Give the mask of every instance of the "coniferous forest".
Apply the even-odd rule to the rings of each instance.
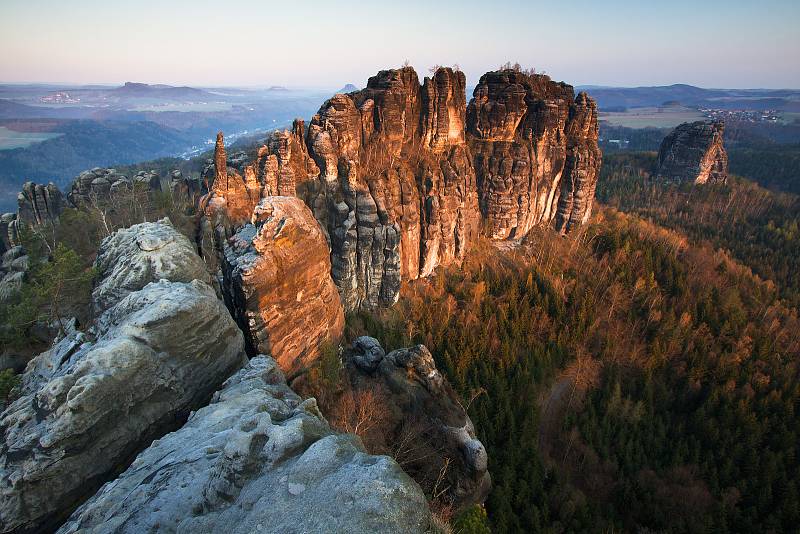
[[[598,188],[599,206],[590,225],[578,234],[563,238],[548,231],[534,232],[516,248],[480,244],[462,268],[440,270],[434,278],[409,284],[395,308],[348,317],[349,336],[370,333],[390,349],[416,343],[426,344],[463,399],[487,449],[495,486],[486,505],[490,525],[495,532],[564,531],[786,532],[796,529],[800,516],[798,437],[800,324],[796,308],[800,296],[796,196],[770,191],[739,177],[726,186],[693,186],[656,183],[651,177],[654,154],[641,153],[608,156]]]

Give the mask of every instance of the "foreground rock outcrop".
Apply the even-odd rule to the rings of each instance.
[[[210,285],[197,272],[180,248],[192,253],[191,244],[165,221],[136,225],[105,240],[98,256],[100,279],[93,301],[99,316],[87,333],[72,331],[49,350],[33,359],[25,370],[17,399],[0,415],[0,523],[2,532],[46,530],[55,526],[114,473],[128,465],[133,456],[154,439],[179,426],[188,413],[204,405],[222,382],[246,363],[243,336]]]
[[[588,220],[602,156],[597,145],[597,112],[595,102],[583,93],[575,97],[572,87],[543,76],[509,69],[484,74],[468,107],[463,72],[441,67],[421,82],[411,67],[382,71],[370,78],[365,89],[332,96],[307,125],[297,119],[291,131],[273,133],[255,155],[226,156],[222,136],[218,137],[213,168],[205,175],[215,182],[207,202],[216,221],[222,207],[235,230],[248,222],[261,197],[294,194],[305,201],[324,230],[330,249],[331,274],[346,311],[394,304],[402,281],[430,275],[436,267],[459,263],[482,228],[491,239],[522,238],[534,225],[552,225],[563,233]]]
[[[658,153],[658,168],[657,175],[659,179],[680,182],[692,182],[696,184],[712,183],[721,184],[727,183],[728,175],[728,157],[723,143],[724,121],[699,121],[680,125],[663,140]]]
[[[95,264],[97,271],[97,279],[92,294],[92,299],[96,315],[100,316],[103,312],[131,293],[142,289],[149,283],[165,279],[174,282],[190,282],[196,279],[210,286],[211,279],[202,260],[195,251],[190,240],[176,230],[167,218],[155,223],[144,223],[121,229],[104,240],[99,250]]]
[[[298,197],[268,196],[261,199],[253,211],[252,222],[244,225],[224,243],[223,292],[239,324],[247,335],[252,353],[270,354],[284,370],[296,370],[313,363],[324,343],[338,341],[344,329],[344,313],[337,291],[330,277],[330,262],[327,245],[322,230],[310,211]]]
[[[356,392],[366,393],[380,405],[380,424],[392,445],[405,442],[409,452],[409,460],[405,467],[413,477],[426,487],[438,483],[437,489],[443,498],[458,511],[472,504],[485,502],[491,487],[491,478],[488,472],[487,453],[482,443],[477,439],[474,427],[453,389],[436,367],[431,354],[423,344],[386,353],[375,338],[359,337],[345,354],[346,368],[351,385]]]
[[[273,359],[259,355],[225,383],[209,405],[193,414],[184,427],[152,443],[118,479],[105,485],[96,495],[77,510],[59,532],[112,532],[136,534],[143,532],[274,532],[387,533],[428,531],[431,517],[421,488],[389,457],[367,455],[357,437],[333,433],[319,412],[313,399],[303,401],[286,385],[283,375]]]

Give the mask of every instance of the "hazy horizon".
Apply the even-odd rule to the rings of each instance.
[[[378,70],[400,66],[407,58],[422,77],[433,64],[459,65],[473,84],[482,73],[510,60],[573,84],[626,87],[686,84],[711,88],[749,88],[780,89],[800,87],[800,63],[786,59],[800,56],[800,4],[786,0],[767,0],[757,5],[716,0],[701,3],[677,0],[665,11],[654,14],[652,7],[628,0],[613,0],[601,5],[581,0],[565,5],[511,1],[489,6],[474,1],[375,5],[351,1],[332,3],[312,1],[299,5],[251,0],[204,2],[144,0],[133,5],[109,4],[95,0],[72,2],[4,0],[1,8],[0,45],[6,52],[0,60],[3,83],[120,84],[126,81],[208,87],[246,87],[280,85],[301,88],[338,88],[349,82],[361,86]]]

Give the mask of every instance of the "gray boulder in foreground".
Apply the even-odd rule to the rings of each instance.
[[[259,355],[225,383],[210,405],[194,413],[184,427],[151,444],[118,479],[106,484],[98,493],[77,510],[59,532],[114,533],[172,532],[185,533],[373,533],[424,532],[430,529],[430,511],[420,487],[389,457],[367,455],[357,436],[333,433],[319,412],[313,398],[303,401],[287,386],[283,375],[273,359]]]
[[[98,272],[98,280],[92,295],[95,313],[100,314],[118,302],[132,291],[138,291],[150,282],[165,279],[175,282],[189,282],[197,279],[210,285],[211,279],[203,261],[197,253],[189,239],[175,229],[167,217],[155,223],[143,223],[119,230],[104,240],[99,250],[95,266]]]
[[[139,224],[134,237],[120,242],[118,233],[105,241],[100,252],[110,243],[115,245],[116,268],[102,269],[98,286],[109,290],[96,292],[94,305],[105,310],[88,333],[72,332],[28,364],[17,397],[0,416],[0,532],[46,531],[59,525],[81,503],[118,472],[155,439],[178,427],[190,412],[204,405],[224,380],[246,364],[243,337],[224,305],[205,281],[193,280],[195,263],[186,269],[158,252],[166,242],[179,259],[189,253],[179,248],[192,246],[166,222]],[[116,276],[122,265],[137,276]],[[156,242],[156,257],[146,252]]]

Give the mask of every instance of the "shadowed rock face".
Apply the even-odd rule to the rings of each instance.
[[[487,455],[484,446],[476,437],[474,426],[449,383],[436,367],[431,354],[424,345],[395,350],[386,354],[376,339],[364,336],[357,339],[345,355],[346,367],[350,381],[355,390],[372,394],[382,405],[382,425],[388,428],[389,436],[397,442],[412,433],[416,449],[423,452],[414,453],[420,460],[411,461],[407,467],[413,476],[422,476],[433,471],[438,474],[445,459],[450,460],[442,487],[448,488],[443,496],[457,511],[472,504],[484,502],[491,488],[491,478],[487,470]]]
[[[229,379],[213,397],[211,404],[193,414],[183,428],[158,440],[145,450],[119,478],[107,484],[77,511],[58,532],[111,532],[138,534],[144,532],[228,532],[233,533],[276,532],[418,533],[430,530],[430,511],[421,489],[390,457],[366,455],[358,437],[333,433],[318,410],[314,399],[303,401],[287,386],[278,365],[269,357],[257,356],[243,369]]]
[[[528,74],[511,70],[489,72],[481,77],[467,111],[467,140],[471,149],[477,178],[481,212],[488,236],[495,239],[522,238],[534,225],[553,224],[560,231],[565,232],[587,220],[590,214],[601,161],[601,153],[597,144],[598,128],[596,104],[583,92],[575,99],[573,88],[567,84],[553,82],[545,75]]]
[[[98,265],[100,279],[93,301],[99,315],[89,334],[72,331],[49,350],[33,359],[23,373],[19,396],[0,416],[0,531],[39,531],[54,527],[116,471],[125,468],[135,454],[155,438],[177,427],[187,414],[203,405],[222,382],[246,363],[242,334],[210,286],[202,279],[194,278],[196,264],[187,264],[177,248],[183,247],[192,254],[191,244],[165,221],[141,224],[107,238],[99,251]]]
[[[660,179],[682,182],[691,181],[697,184],[710,183],[727,183],[728,175],[728,157],[723,144],[724,122],[720,121],[711,122],[700,121],[681,124],[664,139],[660,147],[658,157],[658,175]]]
[[[325,342],[338,340],[344,329],[344,314],[336,289],[330,277],[330,263],[327,245],[321,229],[308,208],[298,197],[268,196],[262,199],[254,211],[251,223],[244,225],[225,243],[223,268],[224,278],[223,292],[240,325],[248,337],[252,352],[271,354],[285,370],[296,370],[312,362]]]
[[[36,184],[32,182],[26,182],[18,196],[18,219],[27,224],[38,225],[57,220],[65,206],[63,195],[56,185],[51,182],[46,185]]]

